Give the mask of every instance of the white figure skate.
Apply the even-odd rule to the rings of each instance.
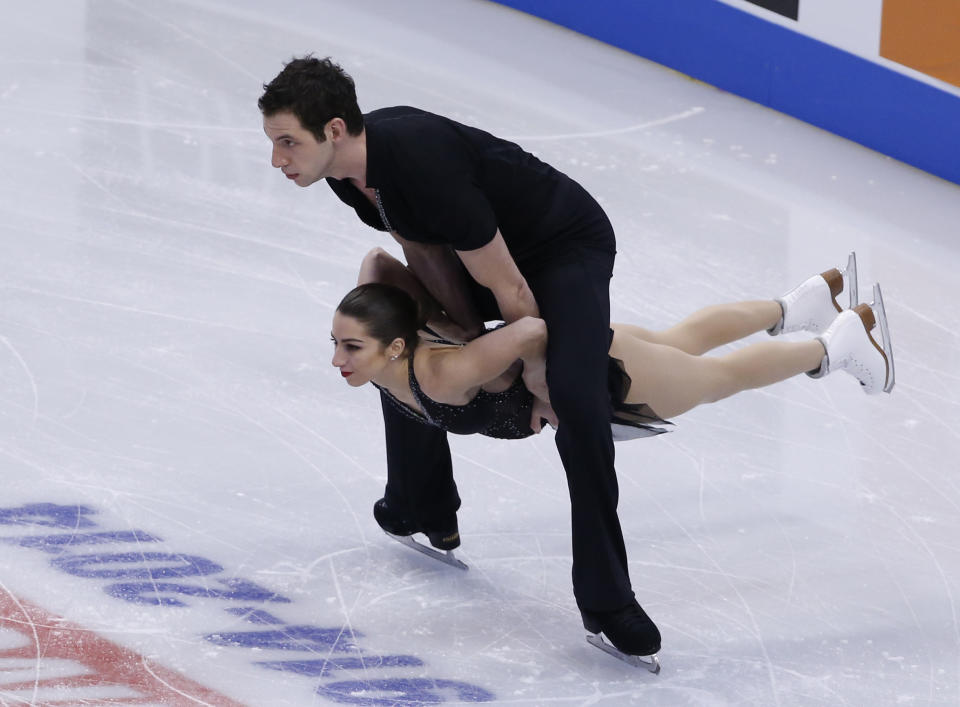
[[[867,394],[890,393],[894,386],[895,378],[893,354],[888,324],[879,284],[873,286],[873,303],[861,304],[839,314],[823,334],[817,338],[823,345],[826,352],[819,369],[808,373],[811,377],[818,378],[837,370],[844,370],[857,378]],[[883,344],[878,344],[871,332],[879,324]]]
[[[837,298],[845,289],[849,294],[849,308],[853,308],[858,302],[858,290],[856,260],[855,252],[850,252],[846,268],[834,268],[810,278],[797,287],[776,300],[781,306],[783,315],[778,323],[767,332],[771,335],[800,331],[815,333],[823,333],[843,309],[837,302]]]

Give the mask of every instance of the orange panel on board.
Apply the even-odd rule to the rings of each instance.
[[[884,0],[883,5],[880,55],[884,57],[960,87],[960,0]]]

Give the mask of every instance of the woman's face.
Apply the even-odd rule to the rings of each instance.
[[[350,386],[359,387],[372,380],[388,365],[390,358],[386,348],[377,340],[369,335],[365,326],[354,318],[338,312],[334,313],[331,335],[335,347],[331,365],[340,369],[341,374]]]

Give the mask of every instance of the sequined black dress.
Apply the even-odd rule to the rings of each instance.
[[[382,387],[377,386],[403,414],[455,434],[478,434],[501,439],[521,439],[534,434],[529,425],[533,398],[520,377],[505,391],[494,393],[481,390],[466,405],[451,405],[434,401],[422,392],[414,372],[412,352],[409,364],[409,385],[425,416],[401,402]],[[627,404],[623,402],[630,387],[631,380],[620,360],[610,357],[608,372],[608,387],[611,395],[613,436],[616,441],[655,435],[670,431],[665,427],[673,424],[656,415],[650,407],[644,404]]]

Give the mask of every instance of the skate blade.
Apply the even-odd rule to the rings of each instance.
[[[870,305],[874,313],[881,332],[883,350],[887,364],[887,375],[883,391],[887,393],[891,392],[895,383],[895,374],[893,353],[888,321],[886,314],[879,282],[873,285],[873,301]]]
[[[404,545],[414,550],[458,569],[466,571],[470,568],[467,565],[455,557],[453,551],[441,551],[425,545],[414,540],[412,536],[400,536],[384,531],[386,535],[394,539]]]
[[[660,663],[656,654],[645,656],[629,655],[620,651],[606,641],[602,633],[595,634],[589,633],[586,637],[587,642],[606,653],[635,667],[643,668],[654,674],[659,674],[661,669]]]
[[[846,268],[841,271],[846,280],[846,286],[849,296],[849,308],[852,309],[859,303],[858,294],[858,279],[856,255],[852,250],[848,257],[848,262]]]

